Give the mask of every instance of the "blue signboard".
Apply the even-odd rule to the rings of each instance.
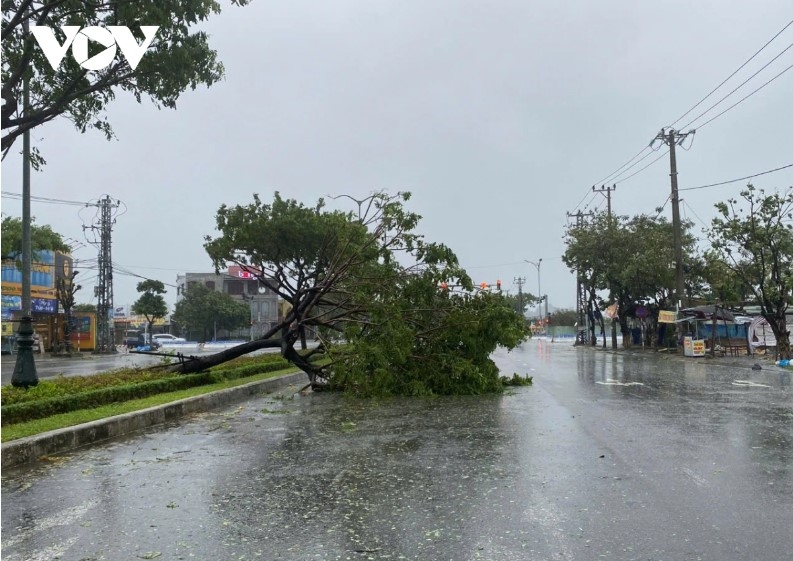
[[[31,311],[35,313],[52,314],[56,314],[58,306],[57,304],[57,300],[49,299],[35,298],[31,298]]]
[[[58,309],[57,300],[51,299],[35,298],[31,298],[31,311],[35,313],[52,314],[56,314]],[[21,296],[9,295],[2,295],[2,313],[4,319],[10,319],[12,311],[21,311],[22,307],[21,300]]]

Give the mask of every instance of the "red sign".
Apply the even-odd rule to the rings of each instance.
[[[256,269],[251,267],[246,267],[244,270],[241,266],[233,265],[228,267],[228,275],[234,277],[245,279],[255,279],[257,275],[262,273]]]

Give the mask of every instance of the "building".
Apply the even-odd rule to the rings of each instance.
[[[278,323],[278,296],[270,284],[261,283],[253,273],[244,270],[240,267],[235,265],[219,273],[187,273],[177,276],[177,303],[182,299],[185,292],[193,286],[202,285],[210,289],[227,294],[233,298],[245,302],[249,306],[251,323],[249,328],[230,333],[218,333],[218,338],[258,338]]]
[[[70,287],[75,278],[74,263],[72,255],[50,250],[38,250],[33,253],[30,278],[31,310],[34,330],[45,351],[53,350],[64,338],[64,325],[67,319],[58,300],[58,288]],[[18,325],[17,321],[22,315],[22,274],[19,263],[14,259],[4,259],[2,263],[1,287],[2,295],[2,337],[3,349],[12,348]],[[72,343],[81,350],[93,350],[95,343],[95,317],[91,314],[82,314],[72,313]]]

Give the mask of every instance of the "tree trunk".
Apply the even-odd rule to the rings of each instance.
[[[618,346],[617,341],[617,323],[612,317],[611,324],[611,332],[612,348],[613,350],[617,350]]]
[[[777,342],[777,359],[791,359],[791,353],[790,332],[787,328],[786,321],[785,310],[783,309],[776,312],[774,315],[764,316],[772,330]]]
[[[260,349],[269,348],[280,348],[282,344],[281,339],[257,339],[257,340],[244,343],[205,357],[199,357],[181,364],[175,364],[167,369],[171,372],[177,372],[186,374],[203,371],[223,363]]]
[[[607,348],[607,338],[605,328],[605,320],[603,315],[601,315],[600,320],[600,325],[601,333],[603,340],[602,348],[605,349]]]
[[[620,326],[623,342],[623,348],[631,348],[631,334],[627,324],[627,318],[620,316],[619,319]]]
[[[177,364],[169,368],[170,372],[189,373],[200,372],[260,349],[269,348],[280,348],[281,356],[305,372],[312,386],[316,383],[317,374],[324,372],[322,368],[313,366],[308,360],[294,349],[294,345],[300,337],[299,329],[290,329],[287,324],[274,327],[267,331],[261,338],[241,344],[208,356],[200,357],[182,364]],[[276,339],[272,338],[279,330],[282,336]]]

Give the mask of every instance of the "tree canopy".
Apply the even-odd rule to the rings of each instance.
[[[63,115],[82,132],[93,127],[112,139],[113,132],[105,111],[118,92],[126,92],[139,102],[147,97],[158,107],[175,108],[179,96],[186,90],[203,85],[210,86],[223,77],[224,69],[208,42],[206,31],[195,30],[195,26],[221,11],[217,0],[99,0],[92,2],[76,2],[69,0],[3,0],[2,47],[3,53],[2,76],[2,150],[5,157],[17,137],[24,132]],[[129,27],[138,43],[142,43],[145,37],[140,26],[159,26],[155,37],[134,71],[125,57],[118,54],[106,69],[95,71],[86,70],[71,56],[66,55],[55,71],[30,33],[24,33],[24,25],[48,26],[54,31],[60,44],[66,40],[60,26],[122,26]],[[29,77],[30,104],[26,112],[23,107],[22,93],[24,77]],[[251,0],[229,0],[231,4],[245,5]]]
[[[690,301],[742,307],[756,302],[777,337],[779,356],[790,356],[789,332],[784,317],[793,297],[793,187],[782,193],[767,194],[749,184],[739,197],[715,204],[718,214],[707,231],[710,247],[698,248],[689,222],[683,222],[683,237],[685,305]],[[566,249],[563,260],[573,272],[578,272],[589,297],[590,309],[599,311],[614,303],[618,304],[624,346],[630,346],[626,318],[633,316],[638,305],[648,307],[653,320],[660,309],[674,309],[675,276],[672,225],[662,218],[645,215],[608,217],[605,213],[597,213],[588,223],[569,226],[566,233]]]
[[[208,288],[202,285],[197,285],[188,288],[185,292],[183,297],[176,305],[172,318],[172,322],[177,324],[182,331],[198,338],[202,343],[212,338],[217,330],[234,330],[250,324],[250,310],[244,302],[240,302],[228,295]]]
[[[162,295],[166,293],[164,284],[160,281],[148,279],[137,284],[137,291],[142,294],[132,306],[133,313],[142,315],[146,318],[148,325],[148,332],[151,333],[151,327],[154,321],[166,316],[168,312],[168,308]]]
[[[740,194],[740,200],[733,198],[715,205],[720,216],[713,219],[708,235],[714,254],[720,258],[723,265],[742,286],[748,289],[760,306],[761,314],[768,322],[777,340],[777,353],[786,359],[791,357],[790,332],[786,324],[786,312],[793,299],[793,199],[793,187],[782,193],[766,194],[763,189],[757,189],[750,184]]]
[[[217,237],[207,236],[205,246],[218,271],[233,262],[273,288],[291,307],[284,317],[260,339],[175,368],[184,371],[198,370],[263,347],[279,347],[283,356],[305,371],[314,387],[334,387],[365,394],[413,394],[478,393],[497,390],[503,385],[490,355],[498,345],[513,349],[528,333],[522,317],[511,309],[501,294],[476,290],[449,247],[426,240],[414,231],[421,217],[406,209],[410,193],[374,193],[361,215],[327,210],[322,199],[310,207],[275,193],[271,203],[264,203],[257,194],[249,205],[222,206],[217,213]],[[296,352],[294,345],[309,327],[320,332],[320,346],[307,355]],[[325,333],[342,333],[347,344],[339,346]],[[320,363],[311,361],[313,354],[327,359]],[[443,282],[453,290],[442,289]]]
[[[672,224],[662,217],[645,215],[609,217],[607,213],[597,213],[585,224],[570,225],[566,233],[567,247],[562,259],[573,272],[577,271],[588,295],[589,310],[599,311],[616,302],[618,306],[623,345],[628,346],[630,342],[626,320],[640,303],[648,304],[655,317],[658,311],[671,305],[670,298],[674,291],[674,269],[669,266],[674,260]],[[683,251],[685,264],[695,261],[695,240],[690,231],[692,224],[687,221],[683,223]],[[609,295],[604,299],[598,295],[604,290]],[[590,329],[591,336],[595,332],[593,320]],[[594,335],[591,339],[594,345]]]
[[[2,259],[14,259],[22,253],[22,219],[18,217],[5,216],[2,220],[0,235],[0,240]],[[31,218],[31,243],[33,252],[48,250],[70,253],[71,249],[64,241],[60,234],[52,230],[49,225],[39,226],[33,224],[36,218]]]

